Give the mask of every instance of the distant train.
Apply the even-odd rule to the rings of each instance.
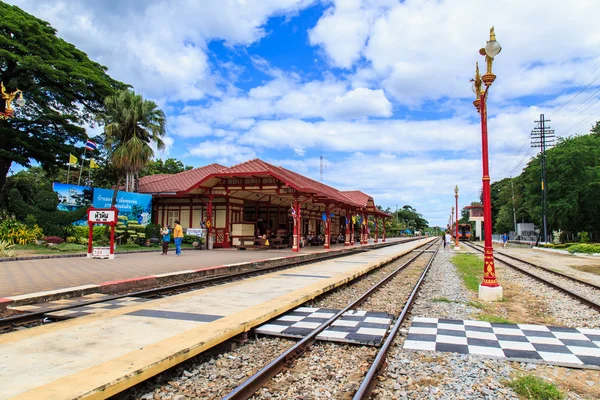
[[[469,224],[459,224],[458,227],[458,239],[461,240],[470,240],[471,238],[471,225]]]

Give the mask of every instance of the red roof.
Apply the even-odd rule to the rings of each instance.
[[[249,174],[264,175],[270,175],[282,181],[287,185],[292,187],[301,192],[314,194],[318,196],[324,197],[328,200],[350,205],[356,207],[362,205],[343,195],[341,192],[334,188],[314,180],[282,167],[273,165],[259,159],[253,159],[222,170],[214,174],[219,177],[226,176],[235,176],[240,174],[251,175]]]
[[[172,193],[184,191],[188,189],[211,174],[212,174],[227,167],[214,163],[209,165],[189,170],[176,174],[162,174],[152,175],[140,178],[138,191],[141,193]]]
[[[369,200],[374,201],[371,197],[360,191],[346,191],[342,192],[332,187],[304,176],[280,166],[276,166],[259,159],[253,159],[230,167],[214,164],[171,175],[153,175],[141,178],[139,184],[139,193],[164,193],[183,194],[192,190],[212,178],[217,177],[231,177],[265,175],[271,176],[281,181],[300,192],[313,195],[323,201],[329,201],[356,208],[367,208]],[[384,216],[390,216],[376,209],[368,212]]]

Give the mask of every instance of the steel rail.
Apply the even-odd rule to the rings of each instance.
[[[501,262],[510,267],[515,269],[524,274],[539,281],[548,286],[563,293],[588,306],[596,311],[600,312],[600,304],[594,301],[580,295],[555,283],[549,281],[531,272],[517,266],[505,260],[503,260],[494,255],[494,257],[497,261]],[[473,245],[469,244],[467,245],[483,253],[483,250]]]
[[[505,253],[498,251],[494,251],[494,254],[512,259],[512,260],[520,262],[526,264],[557,276],[565,278],[584,285],[594,289],[600,290],[600,285],[598,285],[564,274],[560,272],[549,269],[533,263]],[[472,245],[478,248],[482,247],[476,244]]]
[[[110,296],[99,299],[82,302],[72,305],[67,305],[47,310],[30,313],[16,315],[0,319],[0,331],[15,327],[37,322],[46,318],[46,314],[114,300],[126,297],[152,297],[166,294],[173,291],[184,290],[189,290],[195,286],[204,286],[218,283],[219,281],[237,278],[253,274],[260,274],[288,268],[303,264],[309,264],[335,258],[344,257],[360,253],[410,242],[421,239],[422,238],[411,238],[407,240],[398,241],[382,244],[375,248],[366,249],[364,248],[355,248],[351,251],[333,255],[325,255],[309,260],[299,260],[293,261],[277,266],[249,270],[228,274],[223,274],[207,278],[186,282],[125,294]]]
[[[419,291],[422,283],[439,250],[439,247],[433,254],[410,295],[405,306],[404,306],[393,327],[379,351],[375,359],[366,374],[360,386],[354,396],[352,400],[361,400],[369,397],[375,385],[375,379],[385,364],[385,360],[387,356],[388,351],[407,315],[410,310]]]
[[[288,349],[245,381],[239,386],[223,398],[223,400],[245,400],[249,398],[283,369],[287,365],[289,365],[315,343],[317,336],[346,312],[359,305],[364,301],[375,291],[418,258],[425,253],[420,252],[369,289],[359,297],[344,308],[312,331],[304,338]],[[419,247],[427,246],[432,247],[438,240],[429,243],[425,243]],[[402,256],[401,255],[388,263],[389,264]]]

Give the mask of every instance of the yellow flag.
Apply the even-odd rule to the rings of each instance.
[[[69,164],[76,165],[78,162],[78,160],[74,155],[70,154],[69,155]]]
[[[90,159],[90,167],[91,169],[95,169],[99,168],[99,166],[95,161],[94,159]]]

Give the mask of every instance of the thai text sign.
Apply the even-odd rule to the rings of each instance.
[[[117,218],[117,213],[113,210],[103,210],[91,209],[88,214],[88,222],[97,223],[101,223],[108,224],[115,223]]]
[[[92,258],[109,258],[110,254],[110,247],[94,247],[93,250],[92,254]]]

